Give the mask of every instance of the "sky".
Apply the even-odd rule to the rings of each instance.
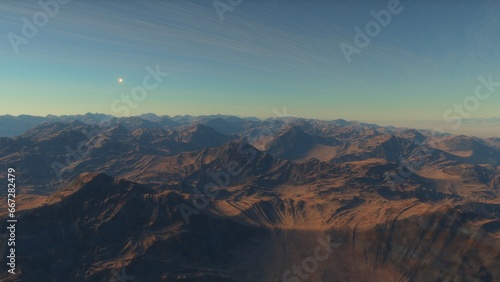
[[[153,112],[159,115],[190,115],[221,114],[263,117],[286,115],[322,119],[343,119],[373,122],[403,120],[441,120],[446,117],[452,123],[456,117],[481,118],[497,117],[500,103],[500,1],[395,1],[228,0],[118,1],[43,0],[45,9],[35,1],[5,0],[0,5],[0,88],[0,114],[62,115],[66,114],[103,113],[121,116]],[[483,92],[481,101],[474,93],[479,86]],[[490,81],[489,88],[481,84],[479,77]],[[453,105],[463,108],[461,114]]]

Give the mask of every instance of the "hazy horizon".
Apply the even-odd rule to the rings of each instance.
[[[341,118],[329,119],[318,119],[307,117],[296,116],[288,113],[286,108],[279,110],[274,107],[272,116],[264,117],[253,116],[231,115],[216,113],[204,115],[194,115],[190,114],[178,115],[159,114],[150,112],[136,115],[122,116],[93,112],[65,115],[57,115],[51,114],[43,116],[26,114],[16,115],[3,115],[12,117],[27,116],[42,117],[46,118],[50,116],[60,117],[65,116],[103,115],[112,116],[115,118],[140,117],[140,116],[153,114],[159,117],[166,116],[170,118],[188,116],[196,117],[209,116],[232,116],[245,119],[248,118],[256,118],[260,120],[265,120],[271,118],[285,118],[290,117],[292,118],[320,120],[326,121],[335,120],[345,120],[351,122],[355,122],[371,124],[375,124],[381,126],[390,126],[398,128],[407,128],[421,130],[429,130],[448,133],[455,135],[466,135],[479,137],[481,138],[500,137],[500,117],[495,117],[484,119],[479,118],[475,119],[461,119],[458,124],[439,120],[418,120],[414,121],[406,120],[378,120],[370,121],[345,119]]]
[[[138,115],[143,113],[204,115],[216,112],[221,114],[265,117],[274,115],[273,110],[287,108],[288,114],[320,119],[343,119],[375,122],[385,120],[455,119],[459,117],[484,118],[496,116],[499,101],[497,86],[500,79],[500,67],[498,63],[499,19],[494,11],[500,7],[499,2],[485,1],[479,5],[473,1],[446,2],[376,1],[347,2],[309,1],[246,1],[220,14],[211,3],[199,3],[195,1],[100,2],[72,0],[53,9],[46,21],[34,27],[33,16],[44,9],[36,3],[3,1],[2,29],[5,36],[0,51],[4,64],[2,73],[3,97],[1,114],[63,115],[82,111]],[[130,102],[130,95],[134,88],[144,86],[144,79],[153,72],[157,74],[148,82],[149,90],[139,100]],[[378,16],[382,25],[374,36],[359,35],[356,29],[365,30]],[[490,90],[488,99],[468,100],[479,86],[482,97]],[[347,57],[342,46],[357,49]],[[367,44],[355,44],[364,37],[369,39]],[[392,11],[388,19],[382,19],[388,9]]]

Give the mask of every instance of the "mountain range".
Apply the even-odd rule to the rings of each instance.
[[[288,117],[263,120],[219,115],[162,117],[150,114],[136,117],[115,118],[98,114],[72,116],[37,118],[26,116],[0,118],[0,131],[5,137],[0,138],[1,179],[7,179],[7,167],[16,169],[18,231],[17,248],[19,273],[14,276],[1,274],[0,281],[121,281],[125,273],[136,281],[481,281],[499,281],[500,275],[500,139],[446,134],[432,131],[398,128],[341,120],[328,121]],[[3,201],[0,207],[1,229],[6,229],[7,205]],[[1,262],[5,264],[5,250],[1,250]]]

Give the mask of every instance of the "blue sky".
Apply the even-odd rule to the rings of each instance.
[[[500,1],[400,1],[401,12],[392,15],[389,23],[358,53],[351,56],[352,61],[348,63],[339,46],[343,42],[354,45],[355,27],[363,29],[373,18],[371,11],[387,10],[389,1],[368,1],[244,0],[220,19],[211,1],[87,1],[73,0],[66,4],[58,4],[59,10],[33,37],[18,45],[17,54],[8,34],[22,36],[23,16],[32,21],[36,11],[43,11],[36,1],[2,1],[0,13],[0,54],[1,58],[0,81],[2,105],[0,114],[60,115],[93,112],[116,114],[110,105],[124,95],[129,95],[133,88],[141,85],[148,66],[170,73],[156,88],[147,92],[147,97],[130,110],[130,116],[149,112],[171,115],[230,114],[244,116],[270,117],[274,115],[273,108],[286,108],[289,115],[325,119],[343,119],[367,121],[441,119],[446,110],[473,94],[478,84],[478,77],[492,75],[494,81],[500,81],[500,17]],[[472,117],[496,117],[500,103],[500,86],[497,91],[470,113]],[[121,84],[116,81],[120,76],[125,81]]]

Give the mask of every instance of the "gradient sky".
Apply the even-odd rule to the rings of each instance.
[[[391,17],[391,22],[358,54],[353,54],[351,63],[347,62],[338,45],[342,42],[353,44],[356,26],[362,28],[373,18],[369,11],[387,9],[388,1],[245,0],[232,11],[225,12],[223,22],[218,16],[211,1],[72,1],[60,6],[59,12],[15,53],[7,34],[12,33],[22,36],[23,16],[32,21],[33,15],[42,9],[33,1],[11,1],[0,3],[0,30],[3,37],[0,44],[1,67],[0,72],[1,101],[0,114],[58,115],[97,112],[118,115],[111,108],[113,101],[130,92],[133,87],[142,85],[142,79],[147,73],[144,67],[160,65],[160,70],[171,73],[156,89],[148,92],[147,98],[131,111],[130,116],[149,112],[171,115],[230,114],[244,116],[270,117],[285,106],[289,115],[325,119],[340,118],[363,121],[441,119],[445,111],[474,93],[480,75],[487,77],[490,73],[496,81],[500,81],[500,1],[401,1],[402,12]],[[487,100],[482,102],[470,117],[496,117],[500,103],[500,88]],[[124,79],[123,85],[116,82],[120,76]]]

